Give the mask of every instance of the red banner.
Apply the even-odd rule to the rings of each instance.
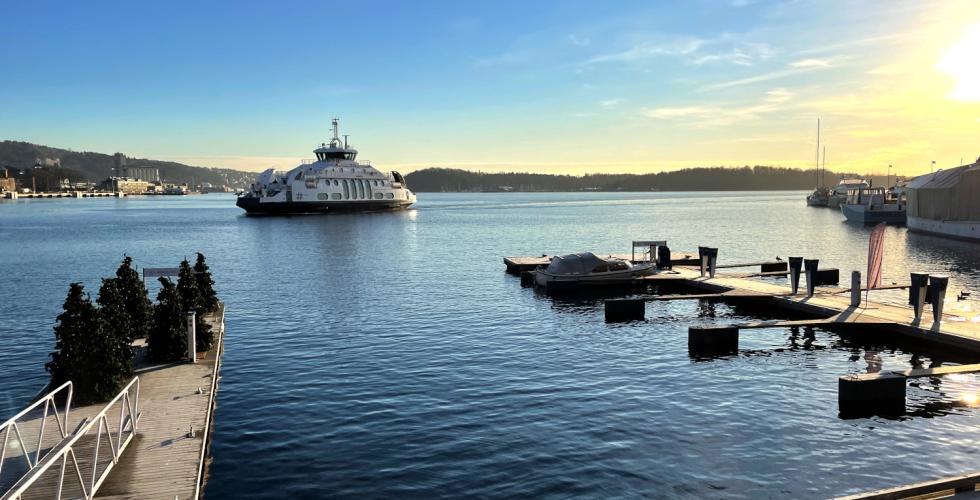
[[[868,259],[867,282],[867,289],[879,288],[881,285],[881,278],[883,255],[883,248],[884,232],[886,227],[886,223],[879,223],[873,230],[870,237]]]

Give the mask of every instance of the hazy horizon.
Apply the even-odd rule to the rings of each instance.
[[[810,168],[815,164],[816,120],[821,118],[828,170],[868,173],[890,172],[909,176],[957,165],[977,158],[980,121],[980,5],[975,2],[844,2],[731,0],[672,3],[623,2],[595,10],[591,4],[574,2],[466,4],[431,2],[408,6],[399,3],[266,5],[261,3],[157,5],[121,3],[6,6],[9,18],[35,21],[10,24],[1,51],[8,77],[0,81],[0,98],[4,111],[0,137],[52,146],[251,171],[294,166],[329,136],[329,119],[336,116],[361,156],[384,168],[407,172],[429,167],[564,174],[657,172],[689,167],[763,165]],[[317,24],[314,19],[337,19],[343,22]]]

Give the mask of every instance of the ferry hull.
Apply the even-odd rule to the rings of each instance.
[[[405,209],[409,207],[412,203],[406,200],[357,201],[341,202],[317,201],[300,201],[261,203],[258,198],[242,196],[237,199],[236,205],[250,215],[278,215],[301,214],[313,214],[351,212],[385,211]]]

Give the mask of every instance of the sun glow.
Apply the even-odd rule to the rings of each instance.
[[[937,69],[952,76],[956,80],[954,89],[947,96],[951,98],[962,101],[980,101],[980,60],[978,56],[980,52],[980,23],[969,28],[965,37],[950,47],[936,66]]]

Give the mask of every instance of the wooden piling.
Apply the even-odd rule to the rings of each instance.
[[[645,317],[645,302],[641,299],[614,299],[605,301],[605,320],[607,323],[616,322],[622,322],[638,320],[643,320]]]
[[[734,353],[738,351],[739,328],[735,326],[725,326],[709,325],[707,326],[693,326],[688,328],[688,344],[689,354],[696,357],[707,356],[715,356]]]

